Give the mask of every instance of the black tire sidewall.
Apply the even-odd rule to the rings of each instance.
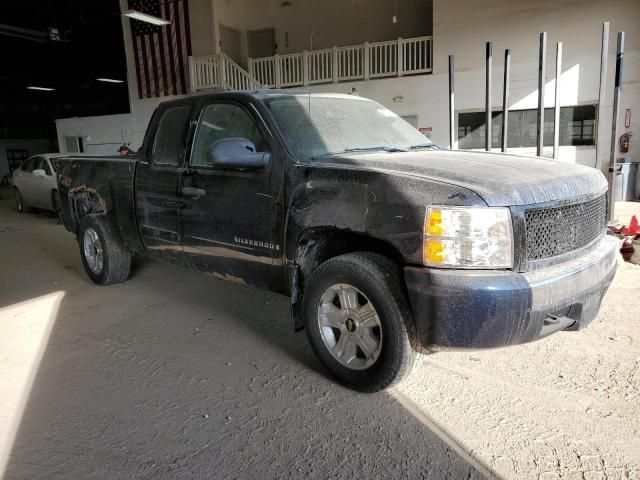
[[[377,391],[385,387],[394,380],[387,377],[401,369],[403,358],[410,353],[405,350],[411,349],[401,312],[396,306],[387,286],[368,271],[354,262],[349,270],[341,269],[337,263],[321,270],[314,275],[304,294],[303,305],[306,331],[313,349],[321,361],[340,382],[359,391]],[[317,321],[317,310],[320,299],[327,288],[338,283],[345,283],[353,286],[362,292],[372,303],[381,320],[382,342],[382,349],[378,358],[372,366],[364,370],[349,369],[334,358],[324,343]]]
[[[104,226],[104,221],[92,215],[88,215],[83,218],[80,223],[78,240],[82,262],[86,272],[93,281],[98,284],[102,284],[106,283],[107,273],[109,270],[109,253],[107,249],[107,244],[105,239]],[[84,247],[84,235],[87,229],[90,228],[96,232],[103,252],[103,265],[101,270],[98,274],[94,273],[88,264],[85,256]]]

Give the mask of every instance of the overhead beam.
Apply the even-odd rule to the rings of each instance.
[[[49,34],[46,32],[18,27],[10,25],[4,24],[0,24],[0,35],[10,36],[38,42],[46,42],[49,38]]]

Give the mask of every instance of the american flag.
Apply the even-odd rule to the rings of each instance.
[[[170,25],[158,26],[133,19],[130,19],[138,87],[138,98],[146,98],[185,94],[189,91],[188,57],[191,53],[191,42],[189,28],[189,16],[187,0],[129,0],[129,8],[170,21]]]

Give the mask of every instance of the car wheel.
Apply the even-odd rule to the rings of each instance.
[[[26,210],[22,196],[19,191],[17,187],[14,187],[13,190],[15,205],[16,210],[20,213],[24,213]]]
[[[335,257],[323,263],[311,275],[305,289],[303,304],[305,327],[311,344],[318,358],[340,383],[359,391],[376,392],[396,384],[410,372],[418,355],[411,346],[413,322],[407,302],[401,288],[400,277],[397,265],[384,256],[363,252]]]
[[[104,217],[95,215],[88,215],[81,219],[78,240],[83,264],[88,276],[98,285],[108,285],[125,281],[130,274],[131,262],[131,253],[125,246],[112,226]]]

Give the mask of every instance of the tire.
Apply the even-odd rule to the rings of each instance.
[[[93,282],[100,285],[108,285],[123,282],[129,277],[131,266],[131,253],[125,246],[112,226],[104,217],[96,215],[87,215],[80,221],[78,238],[81,258],[86,272]]]
[[[339,382],[353,389],[364,392],[379,391],[398,383],[410,373],[418,355],[411,345],[413,321],[401,284],[399,270],[396,264],[384,256],[366,252],[338,256],[323,263],[312,273],[305,287],[303,302],[305,328],[312,347],[322,363]],[[343,335],[345,340],[340,344]]]
[[[13,187],[13,193],[14,197],[16,210],[20,213],[24,213],[28,210],[24,203],[22,196],[19,191],[17,187]]]

